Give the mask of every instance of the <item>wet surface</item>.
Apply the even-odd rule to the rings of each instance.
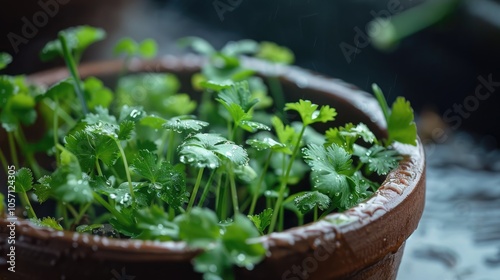
[[[405,280],[437,279],[444,280],[500,280],[500,150],[489,149],[485,143],[464,134],[460,134],[441,145],[427,146],[427,184],[426,205],[422,219],[416,232],[408,239],[403,259],[399,270],[398,279]]]

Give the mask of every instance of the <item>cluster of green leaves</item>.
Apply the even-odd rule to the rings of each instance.
[[[0,76],[0,120],[10,139],[11,157],[15,158],[19,146],[31,168],[22,168],[17,171],[16,188],[29,217],[37,226],[91,232],[111,227],[115,237],[168,241],[184,241],[190,246],[203,251],[194,260],[194,270],[204,274],[205,279],[232,279],[232,269],[234,265],[250,269],[265,256],[265,249],[256,237],[285,228],[285,215],[296,215],[298,226],[307,221],[314,221],[331,212],[348,209],[371,195],[379,187],[375,179],[396,167],[401,157],[392,147],[394,141],[415,145],[413,114],[408,102],[399,97],[389,110],[380,89],[374,88],[388,123],[389,139],[377,139],[366,124],[350,124],[330,129],[323,134],[314,129],[315,124],[335,121],[337,111],[328,105],[320,106],[308,100],[286,103],[273,114],[270,106],[284,101],[278,79],[271,78],[266,82],[244,66],[241,55],[251,55],[277,63],[292,64],[294,57],[290,50],[269,42],[259,43],[249,40],[229,43],[218,51],[204,40],[192,37],[181,39],[180,44],[208,57],[200,73],[193,76],[193,88],[201,93],[200,101],[192,100],[188,94],[179,92],[180,82],[174,75],[166,73],[150,73],[128,74],[126,63],[114,90],[95,77],[79,78],[77,64],[84,50],[91,44],[104,38],[104,30],[82,26],[60,32],[58,40],[48,43],[41,53],[43,60],[63,57],[72,75],[44,90],[29,85],[23,77]],[[49,129],[41,142],[33,145],[55,157],[55,170],[43,170],[38,165],[20,126],[33,124],[39,114]],[[116,45],[115,54],[124,55],[126,61],[135,56],[150,58],[156,54],[157,44],[148,39],[139,43],[127,37]],[[56,217],[37,217],[29,196],[42,203],[50,199],[56,201]],[[300,189],[299,184],[309,178],[312,187],[308,190]],[[291,123],[283,117],[286,110],[299,121]],[[0,68],[9,62],[9,56],[0,55]],[[7,171],[7,160],[2,151],[0,158]]]

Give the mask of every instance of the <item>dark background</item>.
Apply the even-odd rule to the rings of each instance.
[[[55,38],[58,30],[80,24],[87,24],[106,28],[109,39],[92,46],[83,59],[87,61],[110,57],[113,44],[125,34],[138,40],[150,37],[155,38],[161,46],[161,54],[177,54],[182,52],[174,42],[184,36],[201,36],[219,47],[229,40],[248,39],[272,41],[289,47],[296,55],[296,64],[328,76],[339,78],[370,92],[371,83],[378,83],[391,102],[396,96],[404,96],[411,101],[419,120],[419,133],[426,145],[428,160],[427,184],[428,190],[426,209],[418,230],[408,241],[399,279],[496,279],[500,273],[500,154],[500,85],[491,86],[489,96],[479,101],[475,95],[476,88],[482,84],[480,77],[500,82],[500,0],[435,0],[431,2],[456,2],[457,6],[436,23],[404,39],[391,51],[381,51],[366,43],[366,26],[377,15],[386,15],[391,8],[402,12],[388,14],[393,19],[420,7],[426,0],[219,0],[233,7],[221,15],[214,6],[215,0],[105,0],[42,0],[41,3],[52,3],[52,14],[45,19],[39,13],[45,11],[38,1],[7,1],[0,11],[0,50],[11,53],[15,60],[3,73],[15,74],[30,73],[55,66],[40,62],[37,53],[46,42]],[[25,21],[32,22],[37,15],[40,26],[26,36],[22,35]],[[17,53],[8,36],[13,33],[25,37],[26,41],[19,44]],[[347,58],[341,50],[340,44],[357,47],[357,53]],[[416,19],[424,19],[437,10],[430,9],[420,14]],[[465,104],[470,110],[458,114],[456,108]]]

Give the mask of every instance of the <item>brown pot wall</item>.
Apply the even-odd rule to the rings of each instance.
[[[404,249],[404,243],[417,227],[424,207],[425,185],[425,162],[423,149],[420,140],[417,146],[395,145],[399,151],[407,155],[397,168],[390,173],[378,191],[368,200],[341,214],[330,214],[325,220],[259,238],[269,249],[269,255],[251,271],[236,269],[237,279],[315,279],[395,279]],[[26,222],[18,222],[16,228],[16,273],[6,272],[5,257],[7,253],[7,221],[0,219],[0,275],[13,279],[112,279],[124,273],[137,279],[201,279],[192,270],[190,261],[196,253],[186,248],[182,242],[160,242],[129,240],[117,240],[89,235],[35,228]],[[322,77],[295,67],[277,67],[258,61],[250,60],[246,63],[263,75],[279,75],[285,93],[290,100],[305,98],[319,104],[327,104],[336,108],[340,118],[336,124],[365,122],[377,135],[384,135],[383,118],[376,102],[370,95],[342,81]],[[165,71],[176,73],[188,86],[190,75],[198,70],[202,61],[193,55],[180,58],[168,57],[152,62],[134,62],[131,67],[132,72]],[[121,62],[111,61],[85,65],[80,68],[83,77],[91,75],[108,78],[118,73],[122,66]],[[68,75],[65,70],[52,70],[29,76],[32,82],[49,85]],[[331,220],[343,220],[342,225],[335,225]]]

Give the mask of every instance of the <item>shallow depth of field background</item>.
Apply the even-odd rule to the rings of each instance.
[[[219,47],[229,40],[248,39],[272,41],[287,46],[295,52],[297,65],[326,75],[342,79],[369,92],[373,82],[380,84],[390,102],[400,94],[411,101],[418,119],[420,136],[426,145],[428,163],[426,208],[419,228],[408,241],[398,279],[458,279],[495,280],[500,274],[500,22],[500,0],[433,0],[454,6],[431,25],[402,39],[395,47],[382,51],[373,47],[372,39],[368,37],[369,22],[378,17],[396,21],[411,29],[438,12],[438,7],[423,10],[424,0],[208,0],[109,0],[105,1],[83,0],[43,0],[39,1],[8,1],[0,11],[0,50],[14,55],[14,63],[2,73],[11,74],[30,73],[57,65],[40,62],[36,54],[46,42],[54,38],[60,29],[81,24],[87,24],[106,28],[109,39],[94,46],[87,52],[86,61],[109,57],[114,43],[124,35],[140,40],[149,37],[155,38],[160,44],[162,55],[183,53],[174,42],[184,36],[201,36]],[[382,36],[386,26],[377,21],[372,34]],[[34,29],[26,30],[26,22],[37,23]],[[42,4],[51,2],[48,13]]]

